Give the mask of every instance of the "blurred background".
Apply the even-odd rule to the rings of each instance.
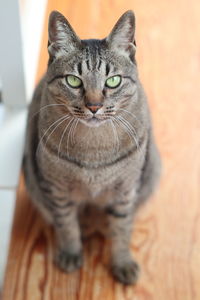
[[[104,299],[159,300],[200,300],[200,294],[200,110],[200,2],[196,0],[154,0],[150,1],[144,0],[46,0],[36,1],[32,0],[6,1],[0,0],[0,29],[1,35],[0,60],[0,77],[2,84],[2,102],[0,106],[0,219],[1,233],[0,244],[0,260],[2,267],[7,262],[2,295],[3,300],[69,299],[100,300]],[[97,238],[85,245],[85,265],[81,271],[70,275],[63,275],[51,264],[53,239],[51,231],[42,221],[31,205],[24,189],[23,178],[18,189],[18,185],[23,147],[23,138],[27,106],[35,85],[46,71],[48,58],[47,49],[47,28],[49,13],[53,10],[58,10],[68,19],[80,38],[102,38],[108,35],[118,18],[128,9],[132,9],[136,16],[136,27],[137,59],[140,77],[148,96],[154,127],[155,135],[163,163],[163,172],[159,188],[153,197],[138,214],[131,245],[134,255],[142,267],[141,278],[135,287],[122,287],[119,283],[114,283],[106,268],[109,247],[105,242]],[[13,222],[10,243],[8,237]]]

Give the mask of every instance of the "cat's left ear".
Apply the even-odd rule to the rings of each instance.
[[[50,56],[55,57],[57,57],[63,54],[63,53],[67,54],[80,47],[81,43],[80,39],[79,38],[67,20],[62,14],[57,11],[53,11],[50,15],[49,20],[48,33],[49,31],[48,49]]]
[[[123,54],[127,55],[132,59],[135,53],[136,48],[135,37],[135,17],[133,11],[129,10],[123,14],[117,22],[109,35],[106,39],[107,42],[110,49],[117,51],[123,52]]]

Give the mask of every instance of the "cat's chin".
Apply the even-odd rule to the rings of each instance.
[[[105,123],[107,120],[108,119],[103,120],[96,118],[92,117],[94,118],[86,119],[80,119],[81,122],[85,125],[89,127],[98,127]]]

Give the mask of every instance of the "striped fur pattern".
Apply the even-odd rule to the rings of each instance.
[[[97,231],[105,234],[111,241],[110,245],[111,257],[110,262],[112,272],[115,278],[125,284],[131,284],[136,282],[138,275],[139,269],[130,252],[129,247],[133,218],[138,206],[146,200],[152,192],[159,177],[160,167],[159,155],[154,142],[150,117],[146,97],[138,77],[135,55],[136,46],[134,42],[135,18],[131,11],[126,12],[119,20],[108,37],[102,40],[80,40],[64,16],[55,11],[50,14],[49,25],[49,62],[47,72],[37,87],[30,107],[28,120],[24,161],[24,169],[27,188],[32,200],[45,218],[54,226],[57,239],[57,246],[55,256],[56,263],[62,270],[69,272],[81,267],[83,261],[81,236],[87,236]],[[115,88],[106,87],[106,80],[113,76],[120,76],[121,83]],[[76,88],[69,86],[66,79],[68,75],[77,76],[81,81],[81,85]]]

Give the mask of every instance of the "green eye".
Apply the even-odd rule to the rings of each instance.
[[[121,76],[117,75],[112,77],[111,77],[107,79],[105,85],[110,88],[115,88],[119,86],[121,82]]]
[[[66,80],[69,86],[73,88],[79,88],[82,84],[82,83],[81,79],[73,75],[67,75],[66,78]]]

